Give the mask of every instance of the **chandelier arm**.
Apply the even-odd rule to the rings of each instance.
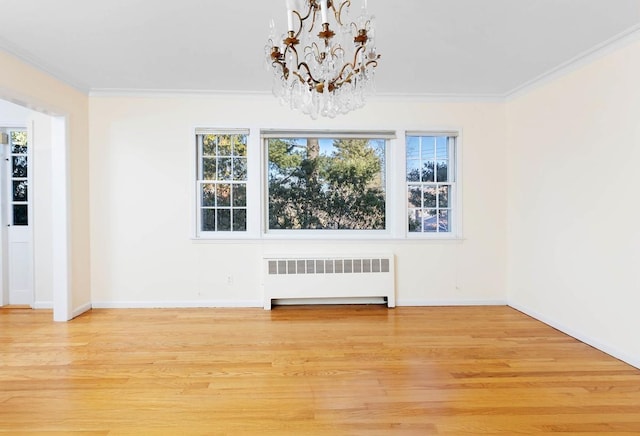
[[[355,32],[356,33],[357,33],[361,30],[358,27],[357,23],[351,21],[350,26],[354,28]],[[371,24],[371,20],[369,19],[363,24],[362,29],[366,30]]]
[[[297,66],[299,71],[303,66],[307,73],[307,79],[304,79],[301,74],[296,71],[293,73],[296,75],[300,78],[303,83],[306,83],[310,85],[310,86],[314,85],[318,85],[322,83],[322,82],[314,78],[307,63],[306,62],[302,62]]]
[[[378,65],[378,60],[381,55],[377,55],[376,59],[369,60],[358,68],[355,67],[355,63],[358,52],[364,47],[360,46],[356,52],[353,63],[349,63],[345,64],[338,75],[330,83],[330,88],[335,89],[339,88],[345,83],[349,83],[354,74],[366,69],[370,66],[377,67]],[[342,80],[341,78],[347,67],[352,67],[352,71]]]
[[[295,45],[291,44],[289,45],[287,45],[283,54],[283,63],[286,64],[286,55],[288,50],[290,50],[294,53],[295,57],[295,64],[298,64],[299,60],[299,55],[296,48],[295,49]]]
[[[286,66],[285,63],[277,60],[275,60],[272,62],[272,66],[273,66],[275,70],[276,66],[280,66],[282,70],[282,75],[285,79],[286,80],[288,78],[289,74],[289,70]]]
[[[331,56],[335,58],[336,56],[337,58],[337,54],[340,50],[343,53],[345,53],[345,50],[340,46],[342,45],[336,45],[331,51]]]
[[[380,55],[378,55],[378,56],[375,60],[371,60],[367,62],[364,66],[365,69],[369,67],[371,65],[373,65],[373,67],[377,67],[378,65],[378,61],[376,60],[380,58]]]
[[[364,49],[364,46],[360,45],[356,50],[354,54],[353,62],[347,63],[344,64],[339,73],[334,80],[331,81],[331,83],[339,83],[340,85],[346,81],[344,80],[340,82],[339,81],[345,71],[348,67],[352,67],[350,68],[355,71],[359,71],[360,70],[355,67],[357,61],[357,57],[360,52]],[[353,74],[351,73],[346,77],[349,77]]]
[[[308,13],[307,16],[303,18],[300,13],[296,10],[291,11],[299,18],[299,26],[298,30],[295,34],[295,38],[298,39],[299,39],[303,29],[303,23],[306,18],[308,18]]]
[[[311,15],[312,10],[315,10],[314,4],[315,6],[315,1],[311,2],[310,0],[309,2],[309,7],[305,16],[303,17],[298,13],[301,19],[301,22],[303,22],[307,20]],[[298,12],[294,10],[294,12],[295,12],[297,13]]]
[[[308,82],[308,80],[305,80],[305,79],[301,74],[296,71],[294,71],[293,74],[298,77],[298,78],[301,83],[309,85],[311,88],[311,86]]]
[[[332,8],[334,9],[334,13],[336,20],[341,27],[343,25],[342,20],[342,12],[345,7],[347,7],[351,6],[351,0],[347,0],[342,2],[338,10],[336,10],[332,2]]]
[[[338,89],[345,83],[350,83],[353,75],[353,71],[347,75],[347,77],[342,80],[338,80],[339,78],[334,79],[330,84],[331,89]]]
[[[309,9],[304,19],[304,20],[308,19],[313,13],[313,16],[311,17],[310,26],[307,32],[312,32],[315,26],[317,11],[318,7],[316,1],[314,0],[310,0],[309,3]]]

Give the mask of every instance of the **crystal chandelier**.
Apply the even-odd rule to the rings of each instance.
[[[267,65],[273,74],[273,93],[283,103],[316,119],[320,116],[332,118],[363,106],[367,95],[374,92],[374,71],[380,57],[376,52],[374,36],[374,17],[367,14],[367,0],[363,1],[361,14],[353,22],[349,18],[350,0],[287,0],[287,12],[288,32],[280,37],[276,36],[275,24],[272,19],[270,38],[265,48]],[[296,6],[302,2],[302,9]]]

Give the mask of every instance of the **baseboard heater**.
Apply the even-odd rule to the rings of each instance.
[[[348,301],[359,298],[381,297],[385,300],[388,307],[395,307],[395,268],[393,255],[383,255],[323,256],[264,256],[263,264],[264,309],[270,310],[273,300],[284,300],[289,299],[311,301],[315,299],[332,299]]]

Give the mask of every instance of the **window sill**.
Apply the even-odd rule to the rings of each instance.
[[[192,237],[191,241],[196,244],[256,244],[287,243],[298,244],[319,243],[344,244],[400,244],[404,245],[427,244],[443,244],[460,243],[464,242],[467,238],[457,236],[445,237],[395,237],[388,235],[381,237],[331,236],[315,237],[300,235],[285,236],[283,235],[274,236],[270,235],[261,237],[257,236],[235,237]]]

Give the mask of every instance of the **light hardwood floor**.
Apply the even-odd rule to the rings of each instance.
[[[52,312],[0,308],[0,433],[14,434],[161,435],[220,434],[295,435],[444,434],[448,435],[517,434],[640,434],[640,371],[555,330],[508,307],[444,307],[387,309],[379,306],[324,306],[316,307],[279,307],[270,312],[257,309],[94,310],[69,323],[52,323]]]

